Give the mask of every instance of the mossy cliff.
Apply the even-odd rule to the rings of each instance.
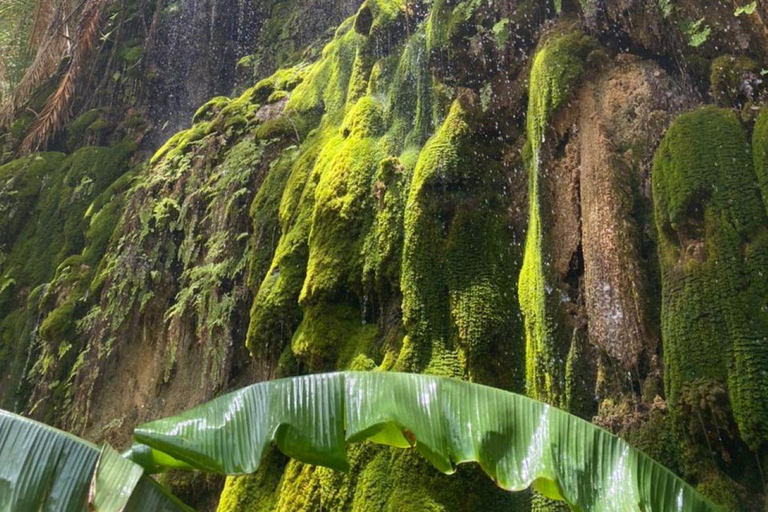
[[[113,95],[141,106],[125,115],[116,105],[83,106],[50,147],[56,151],[11,159],[32,114],[20,114],[16,134],[2,134],[5,164],[0,169],[0,384],[5,405],[85,435],[123,447],[136,423],[178,412],[235,387],[270,378],[339,369],[422,372],[463,378],[527,394],[587,418],[625,437],[731,510],[763,510],[765,493],[759,461],[768,448],[768,276],[768,109],[761,71],[765,67],[763,6],[740,16],[712,1],[702,20],[697,2],[578,2],[418,0],[313,1],[277,0],[252,6],[258,19],[247,20],[258,46],[238,64],[235,93],[214,97],[197,109],[188,129],[177,132],[149,157],[153,94],[146,88],[165,79],[140,77],[131,66],[162,74],[135,40],[108,47],[126,64]],[[350,448],[351,470],[347,475],[289,460],[275,451],[256,475],[228,478],[170,475],[164,480],[202,511],[554,510],[559,507],[532,493],[505,494],[471,466],[450,477],[438,474],[415,453],[364,445]],[[178,10],[128,2],[144,18],[177,23]]]
[[[752,163],[747,135],[733,112],[712,107],[705,107],[680,116],[669,129],[656,154],[653,174],[654,196],[662,277],[662,337],[664,344],[666,390],[673,405],[691,397],[690,387],[720,385],[725,387],[742,439],[756,449],[767,441],[768,405],[764,398],[768,389],[768,345],[764,341],[768,336],[768,318],[765,307],[768,282],[764,274],[768,223]],[[760,152],[759,141],[754,150]]]

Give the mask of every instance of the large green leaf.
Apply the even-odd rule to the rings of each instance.
[[[474,461],[504,489],[521,490],[531,486],[550,497],[568,502],[575,510],[605,512],[625,511],[692,512],[719,510],[681,479],[619,438],[583,420],[542,403],[498,389],[450,379],[411,374],[346,372],[320,375],[312,375],[261,383],[233,392],[180,415],[141,426],[135,433],[136,440],[152,447],[153,464],[162,466],[161,457],[207,471],[230,475],[255,472],[268,445],[274,442],[283,452],[299,460],[343,470],[348,467],[345,443],[367,440],[399,447],[413,446],[442,472],[453,473],[457,464]]]
[[[34,511],[39,512],[123,512],[181,512],[189,509],[169,494],[149,477],[143,475],[143,468],[119,455],[108,447],[100,448],[70,434],[0,409],[0,512]]]

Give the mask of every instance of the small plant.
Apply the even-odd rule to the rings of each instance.
[[[734,16],[738,17],[744,14],[749,15],[753,14],[756,10],[757,6],[757,2],[756,0],[752,2],[741,7],[736,8],[734,12]]]
[[[680,29],[687,37],[689,46],[695,47],[699,47],[705,42],[706,42],[711,33],[711,28],[705,24],[705,18],[703,17],[695,21],[684,21],[680,23]]]

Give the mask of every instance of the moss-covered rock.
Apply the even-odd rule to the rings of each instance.
[[[452,375],[466,373],[473,378],[511,388],[520,383],[522,355],[517,332],[512,322],[516,305],[513,294],[516,259],[511,251],[512,237],[506,216],[505,196],[498,193],[503,184],[502,170],[492,151],[487,152],[477,137],[479,102],[476,96],[467,93],[457,99],[443,125],[423,149],[414,172],[405,215],[405,230],[401,285],[403,293],[403,318],[408,334],[398,367],[411,370],[431,371]],[[503,376],[496,370],[493,361],[505,366]],[[479,203],[485,207],[482,215],[475,209]]]
[[[0,168],[1,194],[7,197],[0,209],[3,228],[0,233],[0,275],[4,275],[4,310],[18,312],[0,319],[0,363],[11,375],[7,392],[2,395],[5,400],[27,399],[31,386],[22,385],[22,379],[28,379],[35,384],[64,391],[67,368],[76,359],[81,340],[76,333],[76,322],[82,314],[82,305],[78,300],[79,287],[98,260],[114,226],[92,225],[91,205],[127,171],[129,160],[136,148],[133,142],[127,140],[110,147],[84,147],[68,156],[56,153],[39,154],[14,161]],[[81,253],[91,242],[98,240],[102,247]],[[39,286],[53,281],[48,294]],[[30,338],[33,331],[39,335],[39,340]],[[62,297],[54,299],[59,291]],[[56,404],[55,399],[46,405]]]
[[[757,178],[758,185],[760,189],[764,205],[765,205],[768,212],[768,108],[764,107],[761,111],[754,126],[752,141],[753,163]]]
[[[542,203],[542,174],[546,172],[547,162],[542,160],[542,148],[552,134],[550,124],[553,114],[567,105],[585,70],[587,56],[597,47],[595,41],[579,31],[567,29],[554,33],[540,46],[533,61],[529,87],[530,94],[526,121],[527,135],[525,154],[528,170],[529,220],[523,264],[519,279],[519,299],[524,318],[526,345],[526,374],[527,392],[535,398],[563,406],[565,389],[565,364],[570,344],[570,336],[563,330],[560,298],[550,264],[550,236],[545,220],[549,205]]]
[[[755,61],[745,56],[723,55],[713,60],[711,65],[710,82],[710,93],[716,104],[725,107],[733,107],[755,99],[758,91],[751,90],[759,72],[758,65]]]
[[[680,116],[670,128],[654,158],[653,187],[662,274],[662,334],[666,370],[665,386],[672,405],[677,406],[688,388],[703,379],[726,387],[742,438],[755,448],[767,441],[768,405],[764,399],[768,390],[768,324],[766,301],[768,294],[768,278],[765,274],[768,237],[768,220],[761,200],[744,130],[733,111],[705,107]]]

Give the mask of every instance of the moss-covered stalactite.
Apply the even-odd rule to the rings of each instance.
[[[763,108],[760,113],[754,126],[752,145],[754,168],[757,175],[757,180],[764,203],[768,210],[768,108]]]
[[[768,318],[766,304],[768,286],[767,265],[768,224],[755,173],[746,132],[734,112],[714,107],[704,107],[682,115],[672,124],[655,157],[653,176],[653,188],[662,275],[662,338],[664,346],[665,384],[668,397],[690,434],[709,443],[728,443],[729,438],[740,438],[755,450],[764,449],[766,442],[768,375]],[[738,435],[729,426],[734,421],[738,428]]]
[[[471,90],[441,89],[430,73],[425,31],[398,0],[370,0],[362,5],[356,17],[341,26],[319,61],[308,70],[305,80],[288,96],[283,118],[311,128],[294,155],[276,161],[272,169],[287,169],[283,188],[269,189],[279,200],[257,196],[258,204],[277,204],[281,236],[268,270],[256,285],[248,339],[249,349],[259,357],[275,360],[278,375],[341,368],[417,371],[470,378],[522,391],[522,349],[514,283],[519,268],[509,216],[510,192],[501,148],[483,144],[484,114],[479,95]],[[276,511],[315,510],[317,506],[332,510],[454,510],[508,507],[518,499],[495,490],[472,470],[451,485],[416,456],[380,448],[362,447],[353,449],[353,467],[349,477],[291,462],[276,489],[265,483],[263,475],[229,480],[219,510],[234,510],[260,493],[275,494],[270,502]],[[254,226],[260,231],[264,216],[254,205]]]
[[[543,174],[550,172],[542,149],[549,142],[548,137],[556,137],[550,128],[553,114],[566,105],[585,70],[587,55],[596,48],[596,42],[578,30],[565,28],[565,33],[553,33],[537,51],[532,64],[529,90],[530,94],[526,121],[527,139],[524,156],[528,170],[529,219],[523,264],[519,280],[520,305],[525,321],[526,357],[526,378],[527,392],[532,396],[561,406],[565,401],[565,364],[571,340],[564,326],[561,292],[552,265],[551,205],[545,200],[552,196],[543,190]]]

